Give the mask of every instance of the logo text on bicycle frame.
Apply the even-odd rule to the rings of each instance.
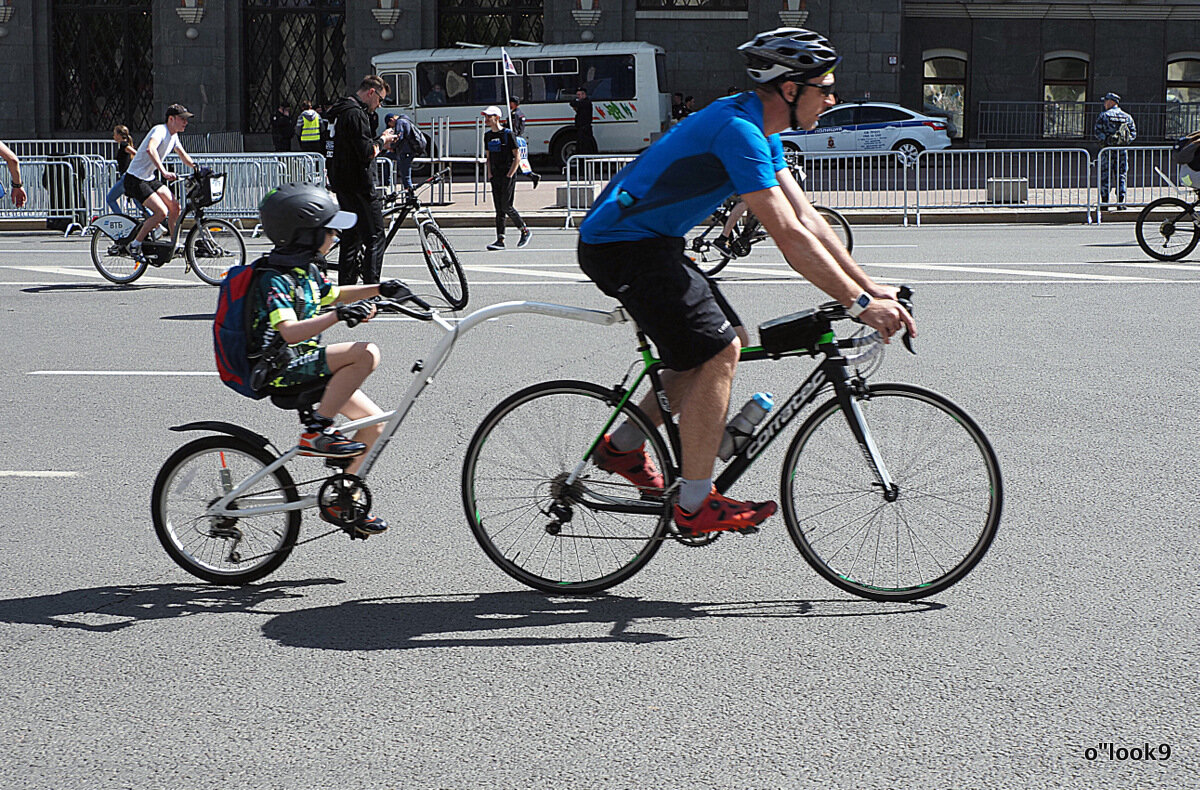
[[[746,453],[748,461],[754,459],[762,450],[766,448],[779,432],[783,430],[800,411],[809,398],[822,386],[826,383],[826,378],[822,370],[818,369],[813,374],[809,381],[797,393],[778,409],[776,413],[749,445]]]

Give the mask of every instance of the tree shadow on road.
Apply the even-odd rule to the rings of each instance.
[[[117,631],[144,621],[175,618],[192,615],[234,612],[256,612],[258,606],[265,603],[302,597],[302,588],[318,585],[342,584],[343,580],[327,578],[239,587],[224,587],[200,584],[119,585],[72,590],[48,595],[0,600],[0,623],[44,625],[103,633]]]
[[[934,602],[882,603],[860,600],[818,600],[719,602],[677,602],[608,595],[589,597],[566,597],[527,592],[501,592],[442,596],[423,596],[365,599],[278,614],[262,626],[264,635],[286,646],[351,651],[419,649],[470,646],[483,647],[539,646],[590,643],[657,643],[687,638],[689,634],[679,628],[679,623],[714,618],[808,618],[886,616],[928,613],[945,607]],[[581,626],[593,633],[580,635]]]

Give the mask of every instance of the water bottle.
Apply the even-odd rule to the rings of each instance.
[[[724,433],[718,454],[721,460],[727,460],[743,447],[753,432],[755,427],[762,421],[773,406],[773,396],[769,393],[760,392],[753,395],[745,404],[740,411],[728,424]]]

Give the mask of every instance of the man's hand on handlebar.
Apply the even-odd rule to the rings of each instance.
[[[875,297],[863,312],[859,315],[858,320],[878,331],[885,342],[890,342],[891,335],[904,328],[911,337],[916,337],[917,332],[914,319],[904,307],[893,298],[881,298]]]

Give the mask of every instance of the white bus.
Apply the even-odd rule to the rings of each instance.
[[[575,152],[574,113],[569,104],[579,86],[585,87],[593,104],[593,131],[601,153],[628,153],[643,150],[669,127],[670,95],[665,92],[664,49],[646,42],[605,42],[601,43],[505,47],[518,74],[508,76],[508,94],[519,99],[527,120],[526,135],[530,155],[549,154],[561,165]],[[475,156],[479,150],[477,121],[484,106],[499,105],[507,117],[500,47],[409,50],[381,54],[372,58],[373,70],[390,84],[390,95],[378,115],[402,111],[428,131],[432,119],[449,116],[450,144],[442,155]]]

